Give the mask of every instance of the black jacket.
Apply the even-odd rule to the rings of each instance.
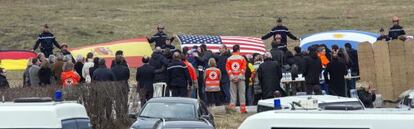
[[[57,41],[56,40],[53,34],[49,32],[44,32],[39,35],[37,40],[33,48],[33,50],[36,50],[39,46],[40,44],[40,49],[42,52],[47,51],[53,51],[54,47],[52,46],[56,46],[57,48],[61,48]]]
[[[277,90],[279,90],[284,96],[285,94],[281,87],[280,86],[280,81],[282,77],[281,65],[276,62],[271,60],[272,59],[265,59],[264,63],[260,64],[258,70],[257,69],[257,74],[262,90],[262,98],[265,99],[269,98],[273,98],[273,93]]]
[[[383,41],[381,40],[389,41],[390,39],[391,38],[387,35],[382,35],[378,37],[377,40],[378,41]]]
[[[94,70],[92,78],[92,80],[97,81],[115,81],[117,80],[113,72],[104,66],[99,66],[98,68]]]
[[[139,88],[144,88],[151,91],[153,90],[153,86],[155,75],[155,71],[154,67],[148,64],[144,64],[144,65],[138,68],[137,69],[136,76],[136,80],[138,83]]]
[[[192,81],[189,74],[188,70],[186,66],[183,62],[175,60],[173,60],[168,66],[167,70],[168,72],[168,77],[169,77],[167,82],[168,86],[173,87],[179,87],[181,88],[186,87],[188,86],[188,82],[190,82]]]
[[[373,106],[374,108],[373,103],[376,99],[376,94],[369,93],[369,92],[364,89],[360,89],[362,90],[357,90],[357,93],[359,98],[364,105],[364,106],[368,108],[373,108]]]
[[[151,43],[155,42],[155,47],[159,47],[158,46],[162,48],[163,49],[164,49],[166,44],[166,40],[170,40],[168,39],[168,35],[166,33],[162,32],[157,32],[157,33],[153,35],[153,36],[148,39],[148,42]]]
[[[75,70],[78,74],[79,75],[82,75],[82,71],[84,64],[81,62],[76,62],[74,66]],[[84,82],[85,80],[85,78],[81,76],[80,76],[81,78],[80,82]]]
[[[332,95],[334,95],[346,97],[345,79],[344,77],[347,73],[346,63],[345,63],[344,59],[340,58],[336,58],[338,59],[332,59],[332,61],[328,64],[326,69],[330,76],[329,85],[329,89]]]
[[[40,71],[39,69],[38,74],[41,85],[49,85],[51,84],[52,70],[49,68],[40,68]]]
[[[319,79],[322,69],[322,65],[321,60],[316,56],[312,56],[314,57],[307,56],[309,57],[305,57],[304,73],[303,74],[305,78],[305,83],[309,85],[315,85],[319,84]]]
[[[128,81],[128,80],[130,77],[130,71],[128,67],[123,65],[115,65],[115,66],[111,68],[112,73],[114,74],[116,79],[118,80],[116,81]]]
[[[265,40],[271,37],[273,37],[273,39],[276,34],[280,34],[282,38],[281,41],[282,44],[285,45],[287,44],[287,36],[290,36],[288,37],[294,40],[298,40],[298,38],[291,33],[288,29],[288,28],[282,25],[278,26],[274,26],[276,27],[272,28],[270,32],[263,36],[262,35],[262,40]]]
[[[270,51],[270,52],[272,56],[273,61],[275,61],[279,64],[282,65],[286,64],[285,60],[286,60],[284,52],[281,50],[276,48],[272,48]]]
[[[398,39],[399,36],[404,35],[406,34],[402,26],[398,25],[394,25],[389,29],[389,33],[388,36],[392,39],[390,40]]]
[[[2,75],[0,75],[0,89],[6,88],[10,88],[9,83],[6,77]]]
[[[162,53],[154,52],[151,57],[149,63],[150,65],[154,67],[155,71],[155,75],[154,82],[167,82],[167,71],[166,69],[169,63],[168,59],[163,56]]]
[[[219,55],[215,56],[215,58],[217,61],[217,66],[220,70],[221,71],[227,71],[226,69],[226,65],[227,59],[231,56],[230,52],[226,52],[226,53]],[[221,74],[221,78],[220,82],[223,83],[231,81],[229,79],[228,73],[226,72],[222,72]]]
[[[126,60],[123,60],[121,64],[119,64],[127,67],[129,67]],[[117,65],[115,62],[115,60],[112,60],[111,64],[111,68],[112,68],[116,65]]]
[[[354,76],[360,75],[359,74],[359,65],[358,58],[358,54],[357,50],[350,48],[352,49],[348,50],[348,54],[350,59],[350,68],[352,73],[350,73]]]
[[[298,74],[303,74],[305,62],[304,57],[300,52],[299,54],[297,54],[293,57],[294,61],[294,64],[296,64],[298,68]]]

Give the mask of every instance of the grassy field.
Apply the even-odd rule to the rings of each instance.
[[[283,0],[157,0],[124,0],[120,1],[114,0],[0,0],[0,50],[20,49],[31,50],[37,36],[41,31],[41,25],[48,24],[60,43],[66,42],[72,47],[77,47],[85,45],[121,39],[145,36],[155,33],[155,26],[160,23],[165,25],[169,34],[201,34],[255,36],[262,36],[274,26],[276,17],[283,17],[285,23],[295,35],[299,37],[317,32],[340,29],[356,29],[366,31],[376,32],[382,27],[389,28],[392,15],[397,15],[402,17],[401,23],[405,28],[407,33],[412,35],[414,25],[410,24],[414,22],[414,7],[411,0]],[[227,116],[223,114],[218,116],[218,128],[237,128],[238,123],[242,121],[246,116]],[[21,83],[21,72],[11,72],[9,77],[16,85]],[[291,47],[299,43],[290,41]]]

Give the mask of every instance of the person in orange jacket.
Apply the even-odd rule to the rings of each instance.
[[[66,62],[63,66],[63,72],[61,74],[61,83],[63,87],[63,88],[75,86],[79,84],[80,79],[81,79],[79,74],[74,71],[74,64],[71,62]]]
[[[230,110],[235,110],[235,106],[237,99],[237,93],[239,94],[239,98],[240,108],[241,113],[247,113],[246,109],[245,90],[245,74],[246,70],[247,62],[244,57],[240,55],[240,46],[238,45],[234,45],[233,48],[233,55],[228,58],[226,64],[226,68],[227,72],[230,77],[230,82],[231,80],[230,87],[231,92],[230,95],[231,97],[229,107]]]
[[[220,69],[217,68],[216,62],[214,58],[210,58],[208,62],[208,64],[210,67],[206,69],[204,74],[205,86],[205,90],[208,101],[208,106],[212,106],[216,105],[216,106],[220,105],[221,90],[220,87],[221,72]]]

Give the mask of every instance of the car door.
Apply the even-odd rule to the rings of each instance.
[[[201,117],[205,116],[207,116],[203,118],[207,119],[214,127],[215,125],[214,120],[214,116],[208,111],[207,106],[203,103],[205,102],[200,102],[200,107],[199,105],[201,116]]]

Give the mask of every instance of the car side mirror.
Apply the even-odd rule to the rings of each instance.
[[[131,114],[128,114],[128,117],[133,119],[137,119],[137,114],[133,113],[129,113]]]

